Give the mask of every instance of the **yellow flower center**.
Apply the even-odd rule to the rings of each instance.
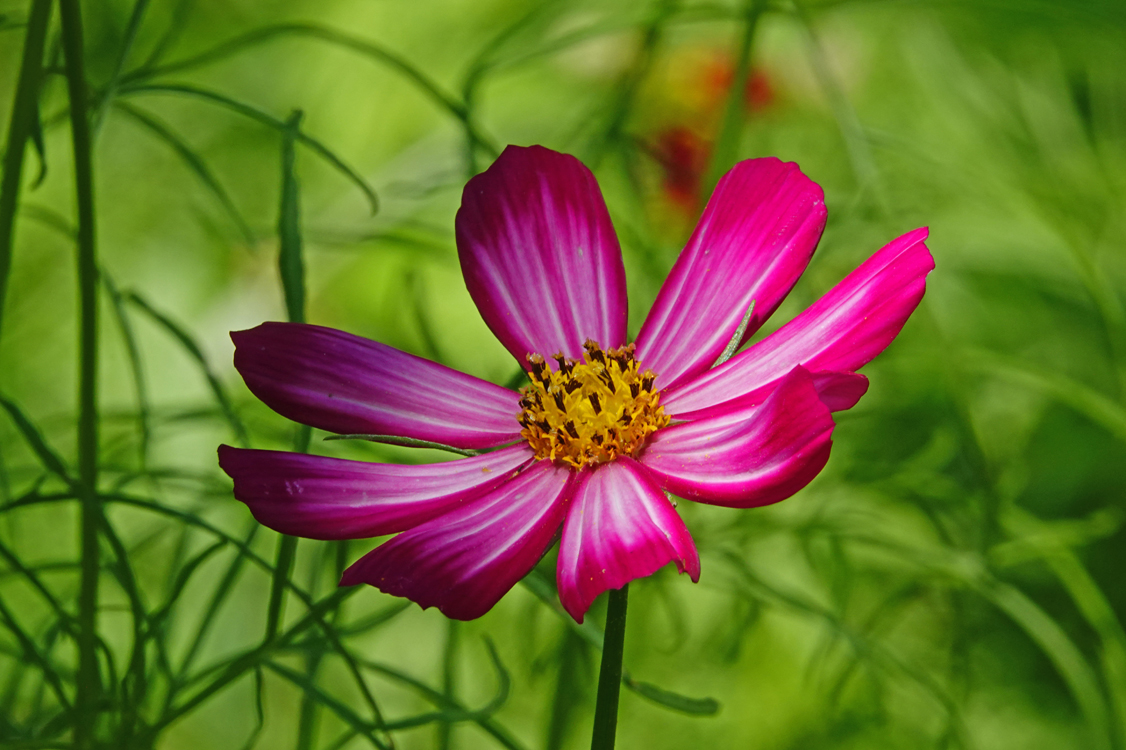
[[[537,458],[563,462],[577,468],[609,462],[620,455],[636,456],[650,435],[670,422],[659,403],[659,394],[653,389],[655,376],[651,370],[641,370],[633,355],[634,344],[605,351],[595,342],[587,340],[582,362],[565,358],[562,354],[553,355],[559,369],[553,370],[541,355],[529,354],[531,384],[522,389],[520,423],[524,428],[520,433],[529,443]]]

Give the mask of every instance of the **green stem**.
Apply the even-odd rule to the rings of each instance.
[[[299,186],[296,176],[296,161],[295,148],[302,116],[300,111],[295,111],[288,120],[284,129],[281,153],[282,181],[278,223],[279,253],[279,269],[289,322],[305,322],[304,271],[300,217]],[[297,537],[282,536],[278,548],[278,555],[271,588],[265,641],[269,642],[276,634],[282,618],[287,581],[291,571],[296,551]],[[300,425],[295,435],[295,451],[307,453],[311,434],[310,427]]]
[[[447,621],[447,639],[443,656],[443,671],[442,690],[443,694],[449,701],[451,705],[457,702],[456,694],[457,676],[456,664],[459,641],[460,622],[452,619]],[[437,750],[448,750],[451,746],[453,722],[446,720],[438,722],[438,735]]]
[[[78,462],[81,503],[81,578],[79,595],[78,634],[79,663],[75,711],[75,746],[79,749],[93,747],[100,688],[96,650],[97,644],[96,621],[99,571],[98,538],[101,509],[96,487],[98,450],[96,387],[97,383],[97,281],[93,173],[81,19],[79,0],[59,0],[73,146],[78,227],[77,256],[80,314],[79,337],[80,364],[79,373]]]
[[[591,750],[614,750],[617,718],[622,671],[622,665],[628,597],[628,584],[619,589],[610,591],[597,694]]]
[[[0,322],[2,319],[7,283],[11,261],[15,219],[26,143],[32,132],[38,113],[38,100],[42,75],[42,63],[52,4],[52,0],[33,0],[27,24],[22,60],[13,105],[3,163],[3,174],[0,183]]]

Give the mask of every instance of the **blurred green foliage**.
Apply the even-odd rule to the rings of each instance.
[[[894,235],[928,224],[937,267],[922,305],[892,347],[868,368],[870,394],[840,421],[827,471],[792,500],[752,512],[679,504],[703,556],[698,586],[666,570],[633,586],[619,735],[621,747],[1126,749],[1126,530],[1126,5],[1119,1],[813,2],[360,0],[239,2],[114,0],[83,6],[99,269],[99,543],[94,740],[110,748],[583,747],[589,732],[601,610],[579,629],[555,605],[551,557],[481,620],[458,624],[370,589],[334,589],[341,568],[376,542],[299,542],[292,565],[278,565],[279,535],[256,527],[215,464],[220,441],[291,449],[296,428],[255,401],[233,372],[228,331],[303,312],[307,320],[364,335],[502,384],[518,369],[482,324],[461,282],[451,228],[462,185],[507,143],[539,143],[576,154],[597,172],[624,248],[635,332],[717,176],[738,159],[771,154],[795,162],[825,188],[830,222],[812,265],[774,320],[786,321]],[[46,28],[43,80],[29,124],[0,339],[0,742],[11,748],[71,746],[81,646],[79,515],[75,172],[58,10]],[[32,2],[0,0],[0,122],[11,123]],[[314,431],[314,452],[376,460],[445,460],[444,454],[324,440]]]

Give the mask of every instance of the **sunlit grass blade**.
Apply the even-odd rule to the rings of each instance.
[[[281,132],[287,127],[286,123],[257,108],[216,92],[185,84],[166,84],[136,85],[132,84],[121,89],[120,95],[124,97],[142,94],[164,94],[197,98],[223,107]],[[379,200],[376,192],[359,173],[318,140],[298,130],[297,140],[310,149],[346,177],[364,193],[373,214],[379,211]]]
[[[124,295],[125,299],[142,311],[174,337],[196,363],[204,376],[217,403],[231,427],[239,443],[244,446],[250,445],[245,427],[235,411],[223,385],[211,368],[202,350],[191,335],[181,326],[164,313],[158,310],[136,292],[126,291]]]
[[[1108,692],[1112,719],[1112,747],[1126,747],[1126,632],[1110,601],[1075,553],[1069,548],[1067,539],[1055,538],[1044,533],[1044,524],[1030,514],[1015,508],[1005,518],[1006,527],[1022,537],[1032,537],[1039,553],[1072,598],[1078,610],[1102,642],[1099,654],[1104,684]],[[1117,531],[1120,523],[1110,527]]]
[[[1014,586],[997,581],[985,582],[979,589],[982,595],[1004,612],[1030,637],[1051,661],[1067,685],[1084,716],[1088,733],[1089,747],[1101,750],[1112,748],[1110,722],[1106,703],[1097,678],[1080,650],[1058,623],[1039,606]]]
[[[203,185],[215,198],[233,223],[248,246],[253,246],[257,238],[231,197],[213,173],[204,158],[169,127],[158,119],[127,102],[117,102],[115,106],[139,123],[172,150],[196,176]]]
[[[973,351],[966,354],[966,366],[976,371],[1017,380],[1044,391],[1106,429],[1121,441],[1126,442],[1126,409],[1114,400],[1080,382],[1061,374],[1047,371],[1027,362],[995,353],[982,351]]]

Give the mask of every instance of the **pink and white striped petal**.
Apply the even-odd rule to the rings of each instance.
[[[247,505],[258,522],[283,534],[316,539],[349,539],[375,537],[407,530],[478,498],[515,477],[534,457],[526,443],[479,456],[432,464],[412,465],[381,464],[278,451],[256,450],[219,446],[219,464],[234,481],[234,496]]]
[[[707,409],[746,396],[769,385],[799,364],[814,373],[852,373],[880,353],[896,336],[925,293],[926,275],[934,268],[934,261],[925,243],[927,228],[921,228],[899,237],[876,253],[805,311],[775,332],[722,365],[667,391],[661,396],[666,412],[679,419],[692,418]],[[838,396],[835,405],[847,404],[851,397]],[[850,392],[860,390],[857,384],[845,389]]]
[[[281,415],[298,422],[332,432],[391,435],[430,441],[467,449],[493,448],[520,438],[518,393],[379,343],[330,328],[305,324],[268,322],[248,330],[230,333],[236,347],[234,363],[252,393]]]
[[[668,427],[656,433],[639,460],[664,489],[679,496],[709,504],[741,508],[756,507],[780,501],[792,495],[811,481],[828,461],[834,422],[828,408],[819,397],[810,374],[803,368],[797,367],[787,374],[762,405],[732,409],[725,413]]]
[[[620,588],[632,580],[650,575],[669,562],[675,562],[680,573],[688,572],[693,582],[699,580],[700,568],[698,553],[689,532],[670,501],[640,464],[626,456],[582,474],[564,524],[557,569],[557,585],[563,607],[580,623],[595,598],[606,590]]]
[[[340,584],[346,586],[367,583],[389,594],[406,597],[424,608],[434,606],[452,619],[469,620],[483,615],[536,564],[551,543],[563,519],[568,500],[571,472],[548,461],[535,461],[516,476],[475,501],[403,533],[367,554],[346,570]]]
[[[675,387],[710,368],[737,331],[752,302],[755,306],[742,340],[748,339],[777,308],[805,269],[823,231],[826,218],[823,191],[794,164],[768,157],[740,162],[720,180],[690,240],[675,263],[639,333],[636,344],[639,361],[658,374],[657,385],[661,388]]]
[[[489,169],[468,181],[456,219],[456,237],[461,265],[468,290],[489,328],[525,368],[529,352],[548,356],[560,352],[573,359],[581,359],[583,342],[591,338],[606,349],[626,344],[627,302],[624,270],[620,249],[600,190],[590,170],[572,156],[537,146],[525,148],[509,145]]]

